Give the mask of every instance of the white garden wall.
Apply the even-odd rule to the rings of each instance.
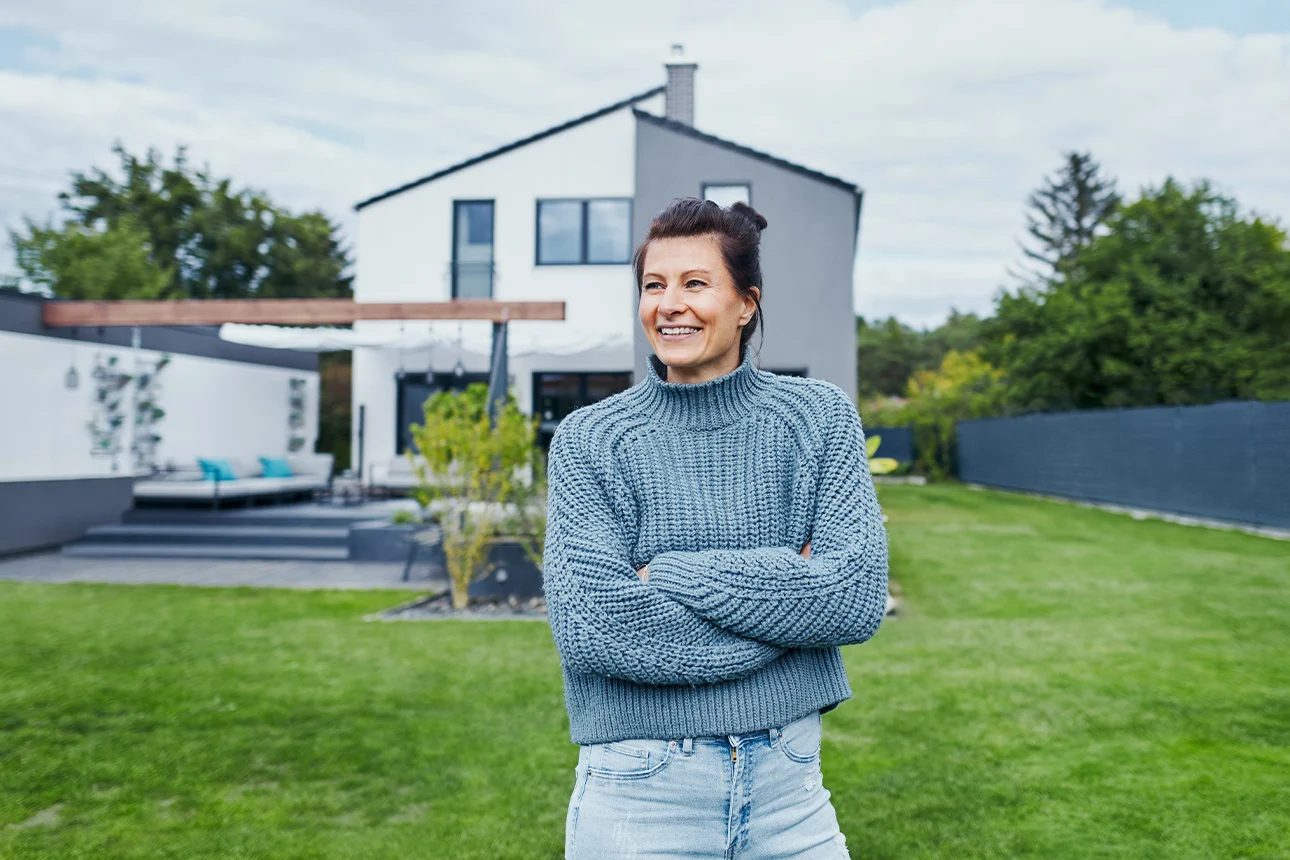
[[[96,415],[94,365],[116,355],[119,367],[127,373],[135,372],[134,349],[0,331],[0,481],[25,481],[131,475],[132,397],[123,397],[125,416],[120,432],[120,452],[116,457],[91,454],[95,440],[88,425]],[[166,414],[155,427],[161,437],[155,458],[158,463],[188,464],[197,456],[255,457],[285,454],[292,431],[289,425],[291,378],[303,379],[303,424],[295,432],[304,439],[300,449],[312,452],[318,433],[318,372],[172,353],[169,365],[158,376],[158,403]],[[139,358],[147,368],[160,358],[161,352],[139,349]],[[80,383],[72,390],[65,386],[68,368],[75,366]]]

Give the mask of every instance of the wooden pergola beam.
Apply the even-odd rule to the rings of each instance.
[[[237,299],[226,300],[46,301],[43,306],[43,324],[54,327],[91,326],[215,325],[226,323],[298,325],[334,325],[366,320],[482,320],[493,322],[535,320],[565,320],[565,301],[504,301],[485,299],[464,299],[436,302],[360,303],[347,299]]]

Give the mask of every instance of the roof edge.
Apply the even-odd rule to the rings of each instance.
[[[397,195],[450,174],[567,130],[576,126],[599,118],[664,93],[666,88],[661,85],[537,133],[478,155],[354,204],[354,211],[359,211],[367,206]]]
[[[734,142],[699,130],[691,126],[661,117],[633,107],[633,114],[636,118],[666,129],[726,148],[848,191],[856,195],[860,195],[864,192],[858,185],[839,178]]]

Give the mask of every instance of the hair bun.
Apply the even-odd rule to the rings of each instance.
[[[768,225],[768,220],[749,205],[741,201],[732,204],[729,209],[732,213],[736,213],[750,220],[755,225],[759,232],[765,229]]]

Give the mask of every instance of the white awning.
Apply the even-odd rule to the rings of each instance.
[[[220,326],[219,335],[223,340],[252,346],[322,352],[368,348],[411,351],[458,346],[459,331],[455,323],[415,326],[411,332],[400,326],[365,326],[360,329],[325,327],[307,328],[226,323]],[[601,350],[631,350],[631,337],[619,335],[586,335],[562,325],[559,330],[549,330],[550,322],[524,321],[507,327],[508,355],[515,357],[529,355],[568,355]],[[486,355],[491,353],[492,344],[491,323],[473,321],[460,329],[460,344],[462,350]]]

